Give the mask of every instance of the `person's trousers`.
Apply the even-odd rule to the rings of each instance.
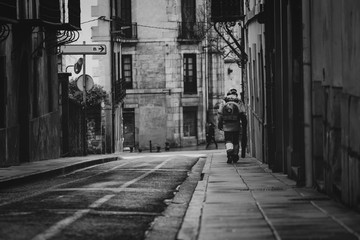
[[[239,138],[240,132],[238,131],[230,132],[226,131],[225,133],[224,131],[225,137],[225,143],[227,154],[228,156],[235,155],[237,156],[239,153]]]

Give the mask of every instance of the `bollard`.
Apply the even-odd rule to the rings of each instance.
[[[165,151],[169,151],[170,150],[170,146],[168,145],[170,145],[167,141],[165,144]]]
[[[152,144],[150,139],[149,144],[150,148],[150,152],[152,152]]]

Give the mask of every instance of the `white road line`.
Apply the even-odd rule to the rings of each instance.
[[[116,195],[113,194],[108,194],[110,195],[106,195],[92,203],[89,207],[90,208],[97,208],[99,207],[108,201]]]
[[[99,187],[88,187],[86,188],[65,188],[50,190],[52,192],[68,192],[73,191],[84,192],[101,191],[106,192],[104,191],[111,192],[117,192],[118,190],[118,188]],[[129,188],[129,187],[123,190],[126,192],[159,192],[168,191],[166,190],[154,188]]]
[[[111,195],[106,195],[89,205],[88,209],[79,210],[74,213],[73,215],[58,222],[53,225],[42,233],[36,236],[31,240],[46,240],[50,239],[58,234],[64,229],[71,224],[91,211],[91,209],[100,207],[102,205],[108,201],[116,195],[113,194],[109,194]],[[118,188],[116,192],[118,193],[122,191],[129,186],[144,178],[157,170],[167,163],[167,162],[171,160],[171,158],[169,158],[155,167],[149,171],[132,180],[125,183]],[[116,166],[115,168],[111,168],[113,169],[117,168]]]
[[[28,195],[12,200],[7,201],[2,203],[0,203],[0,207],[5,206],[3,205],[11,204],[13,203],[22,201],[31,197],[37,196],[47,191],[51,191],[57,188],[70,184],[77,182],[82,181],[86,179],[91,178],[95,176],[101,175],[108,172],[112,171],[116,169],[124,166],[131,163],[132,162],[126,162],[105,171],[81,178],[71,181],[66,182],[61,184],[56,185],[41,191],[38,191]],[[72,174],[73,173],[70,173],[63,176],[68,176]],[[89,168],[85,168],[84,170],[88,169]],[[97,167],[95,166],[90,166],[93,167]]]
[[[49,239],[58,234],[62,231],[61,230],[68,226],[74,222],[78,219],[82,217],[89,212],[90,212],[90,209],[83,209],[85,210],[80,210],[76,211],[73,215],[58,222],[52,226],[44,232],[34,237],[32,240],[45,240]]]

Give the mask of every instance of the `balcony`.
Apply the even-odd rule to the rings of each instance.
[[[0,22],[11,23],[16,23],[17,19],[17,6],[16,1],[10,0],[2,0],[0,3]]]
[[[183,42],[198,42],[202,40],[204,38],[206,29],[205,30],[205,25],[204,23],[192,22],[178,22],[178,29],[179,33],[178,37],[178,41]]]
[[[113,18],[112,22],[113,22],[111,34],[113,41],[124,42],[137,42],[137,37],[138,39],[137,32],[137,23],[128,23],[124,22],[121,18]]]

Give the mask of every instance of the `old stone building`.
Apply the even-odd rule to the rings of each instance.
[[[126,95],[123,106],[124,134],[124,147],[130,147],[137,146],[142,149],[159,147],[163,149],[166,143],[172,147],[193,146],[205,141],[205,125],[207,118],[213,118],[213,102],[208,99],[217,99],[224,94],[223,86],[219,88],[218,83],[223,81],[223,61],[218,54],[210,52],[206,45],[206,38],[204,33],[206,29],[206,2],[202,0],[162,1],[148,1],[124,0],[113,2],[114,14],[112,18],[113,26],[118,27],[113,33],[116,37],[115,42],[121,43],[121,49],[115,57],[115,64],[119,69],[121,78],[125,81]]]

